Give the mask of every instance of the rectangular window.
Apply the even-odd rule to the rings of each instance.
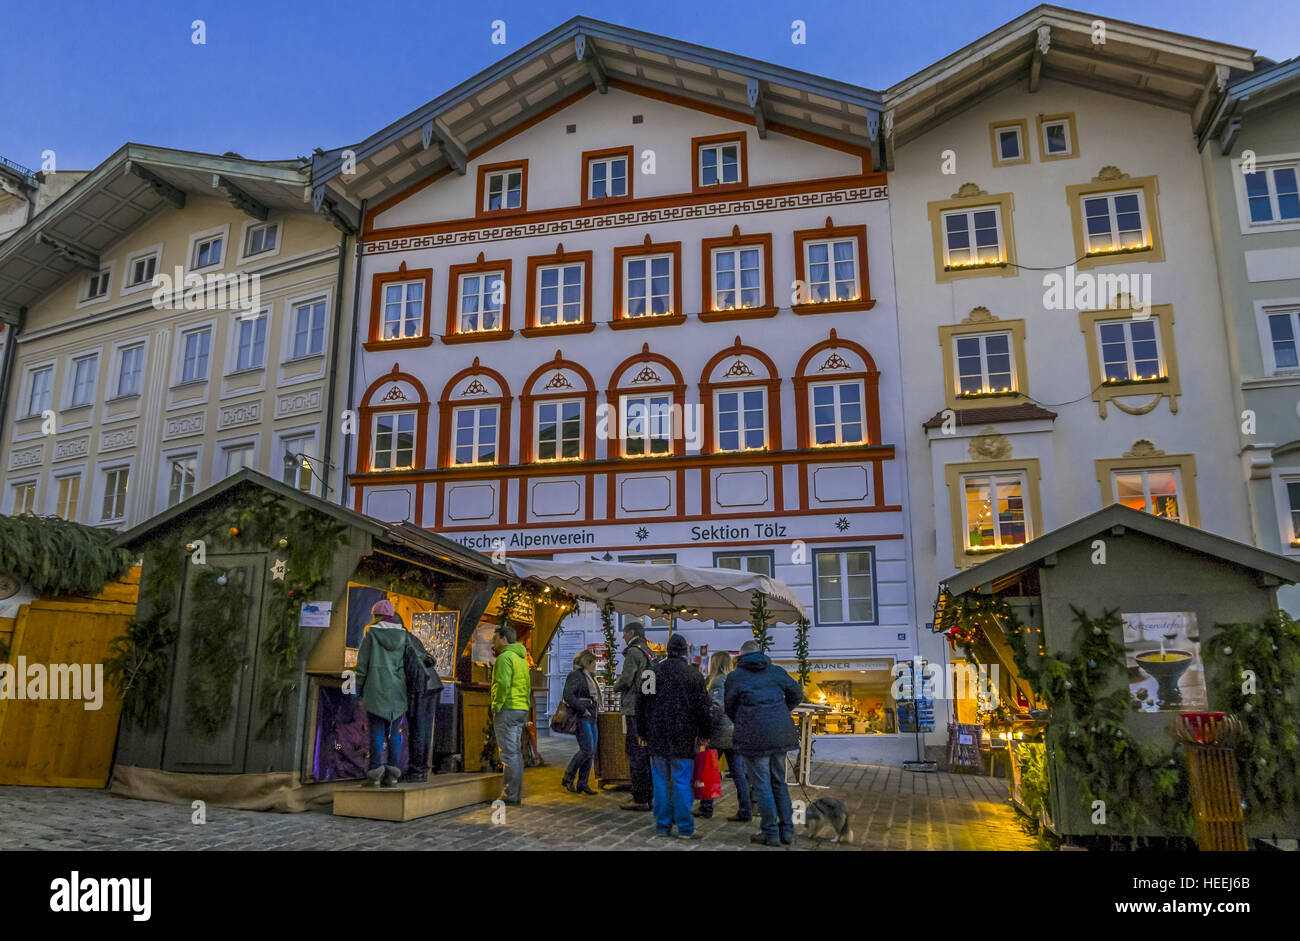
[[[764,302],[762,287],[762,249],[757,246],[742,248],[715,249],[712,254],[713,268],[713,310],[760,307]]]
[[[1007,333],[975,335],[958,335],[955,339],[954,349],[956,360],[957,390],[958,396],[973,396],[1016,391],[1011,352],[1011,335]]]
[[[65,520],[75,521],[79,502],[80,474],[59,478],[56,515]]]
[[[495,464],[497,459],[498,410],[496,406],[458,407],[453,412],[454,441],[453,446],[453,464],[460,465]]]
[[[869,550],[850,550],[846,551],[820,551],[815,553],[817,624],[836,624],[875,623],[874,570],[873,553]]]
[[[673,278],[673,260],[671,255],[630,257],[624,261],[624,313],[626,317],[656,316],[672,314]]]
[[[321,300],[295,306],[293,316],[294,331],[293,344],[293,355],[295,359],[313,355],[321,355],[324,351],[325,311],[325,302]]]
[[[504,272],[499,271],[480,274],[462,275],[460,281],[460,301],[458,325],[458,332],[467,333],[490,331],[500,329],[502,321],[502,311],[505,301],[505,289]]]
[[[1255,173],[1243,174],[1251,223],[1294,222],[1300,219],[1300,190],[1297,165],[1259,168]]]
[[[237,324],[238,337],[237,342],[236,370],[245,370],[263,367],[265,363],[265,344],[267,320],[266,315],[260,315],[254,318],[240,318]]]
[[[249,229],[246,236],[245,256],[252,256],[272,251],[276,248],[278,232],[278,223],[269,223],[261,225],[254,226]]]
[[[254,447],[251,443],[224,448],[224,477],[228,477],[245,468],[253,468]]]
[[[944,259],[946,267],[966,267],[985,264],[997,264],[1005,260],[999,207],[986,207],[978,209],[944,212],[943,216],[944,244]]]
[[[31,375],[27,415],[32,416],[38,416],[51,408],[53,372],[53,367],[46,367],[32,371]]]
[[[1164,377],[1159,345],[1156,318],[1150,317],[1146,319],[1132,319],[1098,322],[1097,326],[1103,370],[1103,382],[1110,383],[1157,380]]]
[[[722,143],[703,145],[698,150],[699,185],[704,186],[739,183],[741,179],[740,156],[740,142],[734,141]]]
[[[521,167],[486,174],[484,210],[493,211],[507,209],[519,209],[522,205],[522,190],[523,172]]]
[[[183,335],[184,353],[181,382],[203,381],[207,377],[211,338],[211,329],[206,328],[188,332]]]
[[[1070,121],[1062,119],[1046,121],[1041,124],[1043,139],[1042,144],[1044,154],[1048,156],[1063,156],[1072,153],[1072,142],[1070,136]]]
[[[131,263],[128,286],[134,286],[152,282],[156,272],[158,260],[158,253],[153,253],[143,256],[137,257]]]
[[[836,239],[832,240],[806,242],[805,247],[809,294],[813,302],[852,300],[859,298],[856,251],[856,239]]]
[[[675,554],[662,556],[620,557],[618,561],[630,563],[652,565],[667,565],[676,563]],[[654,613],[647,617],[640,618],[647,630],[658,629],[668,629],[671,624],[670,616]]]
[[[191,268],[197,269],[220,264],[222,259],[223,236],[214,236],[208,238],[200,239],[195,245],[193,262]]]
[[[73,364],[74,371],[71,404],[74,407],[90,404],[94,399],[97,381],[98,355],[92,355],[74,359]]]
[[[863,407],[863,385],[859,382],[817,384],[811,387],[811,402],[814,445],[820,446],[829,445],[860,444],[865,442]]]
[[[622,197],[628,194],[627,157],[613,157],[592,159],[588,164],[589,199],[598,199],[612,197]]]
[[[375,419],[373,452],[371,466],[375,470],[405,470],[414,467],[416,420],[416,412],[397,412],[377,415]]]
[[[969,550],[998,550],[1023,545],[1031,536],[1024,506],[1025,479],[1022,473],[962,476],[964,497],[966,545]]]
[[[117,387],[117,397],[137,395],[141,392],[144,360],[144,346],[144,344],[123,348],[120,353],[119,376]]]
[[[537,405],[537,456],[540,461],[568,460],[581,458],[582,417],[582,406],[579,400],[546,401]]]
[[[14,486],[14,493],[12,515],[34,515],[36,510],[37,484],[33,482]]]
[[[101,520],[106,522],[122,520],[125,516],[129,468],[115,468],[105,471],[104,489]]]
[[[84,299],[88,300],[106,295],[109,287],[110,274],[109,270],[105,269],[89,277],[87,283],[87,289]]]
[[[193,455],[187,455],[168,459],[169,471],[169,487],[168,506],[174,506],[187,499],[196,492],[197,476],[197,457]]]
[[[424,296],[424,281],[412,281],[402,283],[386,284],[384,290],[383,325],[383,339],[388,340],[420,336],[422,331]]]
[[[1024,149],[1019,126],[997,128],[998,158],[1000,162],[1020,161],[1024,155]]]
[[[668,455],[672,451],[673,422],[671,397],[667,394],[621,397],[622,429],[622,447],[624,456]]]
[[[537,270],[538,297],[537,302],[537,322],[539,326],[550,326],[581,323],[583,316],[583,292],[585,288],[583,281],[584,264],[543,266]]]
[[[282,481],[304,492],[312,492],[313,486],[314,468],[312,454],[315,448],[315,436],[309,434],[281,439],[281,446],[283,450]]]
[[[1290,545],[1295,546],[1300,546],[1300,480],[1286,480],[1286,488],[1291,528]],[[29,485],[34,489],[35,485]]]
[[[773,577],[773,556],[769,553],[718,553],[714,555],[713,564],[715,568],[763,575],[769,577]],[[741,621],[720,621],[716,622],[720,627],[729,626],[738,626],[747,622]]]
[[[1113,472],[1114,491],[1117,502],[1130,508],[1151,513],[1159,517],[1179,522],[1184,522],[1178,469],[1170,468],[1146,470],[1120,471]]]
[[[1300,309],[1276,312],[1270,312],[1267,317],[1270,335],[1271,350],[1275,369],[1285,369],[1300,368],[1300,358],[1297,354],[1297,322],[1300,317]]]
[[[767,444],[765,389],[758,388],[720,391],[715,394],[715,411],[717,423],[717,450],[730,452],[746,450],[763,450]]]
[[[1086,250],[1088,254],[1102,254],[1128,249],[1149,248],[1151,242],[1145,220],[1143,193],[1138,190],[1083,196],[1082,200],[1085,222]]]

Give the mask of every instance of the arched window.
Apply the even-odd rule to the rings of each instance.
[[[528,464],[586,460],[595,459],[596,411],[596,391],[591,376],[581,365],[564,359],[561,351],[557,350],[554,359],[535,370],[525,382],[521,396],[521,461]]]
[[[608,422],[608,457],[642,458],[685,453],[683,416],[685,407],[685,384],[679,370],[666,356],[650,352],[647,342],[640,353],[628,358],[614,370],[607,392],[607,402],[612,412]]]
[[[703,452],[711,454],[763,450],[780,450],[783,446],[781,430],[780,382],[774,362],[763,351],[742,344],[738,335],[733,346],[718,353],[709,360],[701,375],[700,390],[704,414]]]
[[[829,338],[810,348],[799,361],[794,379],[798,446],[802,448],[827,448],[881,444],[881,432],[878,393],[879,372],[869,353],[857,343],[839,338],[833,328]]]
[[[360,408],[360,429],[357,464],[359,473],[425,469],[426,432],[430,404],[426,391],[418,379],[400,371],[400,365],[395,363],[393,370],[370,385],[363,396]]]
[[[466,467],[488,465],[506,465],[510,463],[510,418],[511,398],[508,386],[501,374],[480,364],[477,356],[471,366],[457,373],[446,385],[439,403],[440,428],[439,433],[439,467]]]

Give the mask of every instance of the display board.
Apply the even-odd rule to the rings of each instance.
[[[411,614],[410,632],[421,641],[428,652],[434,658],[438,675],[446,681],[454,677],[456,639],[459,611],[430,611]]]
[[[1209,708],[1196,612],[1148,612],[1144,613],[1122,613],[1126,662],[1130,693],[1135,709],[1145,712],[1162,712],[1204,711]]]

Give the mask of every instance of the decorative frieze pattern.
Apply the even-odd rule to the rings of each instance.
[[[218,430],[258,423],[262,417],[262,402],[257,400],[253,401],[225,406],[221,408],[218,414]]]

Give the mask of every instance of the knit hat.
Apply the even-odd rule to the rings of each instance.
[[[372,618],[390,620],[395,617],[394,605],[386,598],[375,603],[371,609],[371,614]]]
[[[680,634],[673,634],[667,641],[666,649],[668,656],[673,656],[684,657],[689,649],[689,645],[685,637]]]

